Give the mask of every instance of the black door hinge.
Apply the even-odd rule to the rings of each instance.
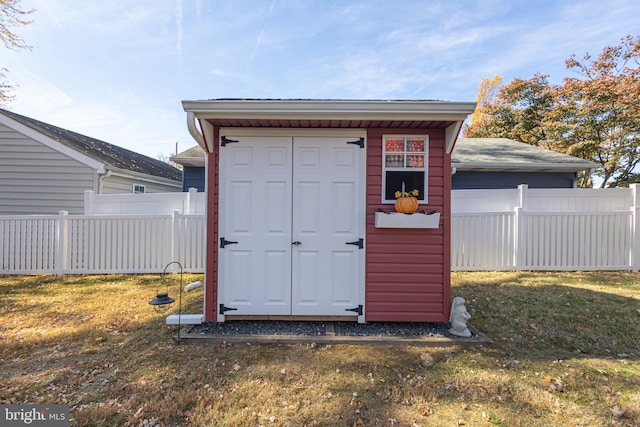
[[[235,241],[228,241],[223,237],[221,238],[220,239],[220,248],[225,248],[226,245],[236,244],[239,242]]]
[[[347,311],[351,311],[356,313],[361,316],[362,314],[363,316],[363,305],[358,305],[358,306],[353,308],[347,309],[344,310]]]
[[[359,249],[363,249],[364,245],[364,243],[363,238],[360,238],[356,241],[350,242],[346,242],[347,245],[354,245],[358,247]]]
[[[345,143],[349,144],[352,144],[357,145],[361,148],[364,148],[364,137],[360,137],[358,140],[352,141],[348,141]]]
[[[234,140],[230,139],[225,136],[222,136],[221,139],[221,146],[223,146],[223,147],[230,143],[236,143],[240,142],[238,140]]]
[[[227,307],[223,304],[220,304],[219,307],[219,314],[223,315],[225,312],[230,311],[234,311],[238,310],[237,308],[233,308]]]

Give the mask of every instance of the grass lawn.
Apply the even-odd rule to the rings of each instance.
[[[0,277],[0,403],[62,403],[70,405],[71,425],[85,426],[392,426],[639,426],[640,418],[640,274],[619,272],[569,272],[565,273],[485,272],[453,274],[453,295],[466,297],[472,324],[494,340],[491,346],[439,348],[330,345],[176,345],[171,338],[172,329],[164,325],[164,315],[156,314],[147,303],[155,293],[159,276],[136,276]],[[202,289],[183,294],[183,312],[197,312],[202,304]],[[202,277],[186,275],[185,284]]]

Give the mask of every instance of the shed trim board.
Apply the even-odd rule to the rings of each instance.
[[[206,153],[207,218],[207,256],[205,278],[205,317],[207,321],[223,321],[232,317],[236,310],[227,311],[225,305],[234,291],[238,301],[250,299],[250,290],[225,287],[230,269],[240,276],[246,273],[241,267],[227,265],[229,254],[220,254],[230,248],[240,248],[240,242],[219,248],[221,243],[241,241],[227,237],[230,224],[250,221],[254,214],[237,217],[225,205],[244,205],[268,218],[281,219],[296,227],[296,209],[301,209],[308,217],[329,216],[340,209],[348,216],[355,211],[359,237],[348,231],[358,257],[355,298],[341,297],[338,312],[330,303],[317,311],[313,302],[299,311],[293,305],[283,313],[293,319],[325,317],[344,318],[345,314],[358,321],[399,321],[420,322],[447,321],[450,307],[450,217],[451,164],[450,153],[462,123],[475,107],[475,103],[450,103],[438,101],[233,100],[183,101],[190,132]],[[429,141],[428,182],[429,201],[420,209],[436,209],[441,215],[439,227],[432,229],[375,229],[375,212],[392,207],[381,203],[382,177],[382,143],[384,135],[426,135]],[[356,153],[360,163],[356,178],[339,181],[357,187],[355,191],[331,191],[337,197],[314,196],[315,189],[303,192],[296,189],[296,142],[311,153],[303,163],[307,166],[314,164],[315,155],[323,156],[334,147],[333,142],[322,145],[320,141],[332,141],[337,137],[364,141],[364,146],[351,145],[349,150],[340,149],[344,159],[351,158],[347,153]],[[240,194],[254,182],[262,185],[270,171],[265,171],[264,161],[245,177],[227,164],[235,142],[221,147],[222,136],[235,140],[251,140],[257,151],[263,150],[261,159],[270,158],[284,164],[292,158],[290,169],[272,186],[279,199],[274,207],[242,197],[228,199],[228,192]],[[289,240],[290,249],[284,249],[285,261],[269,266],[277,269],[290,263],[291,275],[295,274],[295,260],[286,256],[298,248],[294,239]],[[291,142],[290,153],[285,155],[289,142],[272,153],[264,153],[265,141],[282,141],[282,137]],[[300,206],[315,204],[312,209],[295,208],[297,192],[311,198]],[[275,309],[264,313],[247,311],[243,316],[280,316]],[[274,303],[287,306],[287,292],[276,286],[268,291],[279,290],[285,301],[272,298]],[[329,169],[319,168],[329,177],[311,174],[320,182],[331,182]],[[250,154],[245,150],[238,165],[247,168]],[[292,284],[289,299],[295,300],[297,291]],[[250,235],[239,226],[237,236],[244,237]],[[358,193],[356,202],[346,196],[351,192]],[[238,286],[245,286],[249,281],[240,279]],[[235,172],[236,185],[228,182]],[[344,264],[341,271],[353,271]],[[305,185],[314,180],[304,177]],[[244,256],[253,249],[245,248]],[[293,234],[279,237],[297,237]],[[274,213],[262,213],[271,209]]]
[[[475,108],[475,102],[453,102],[428,100],[268,100],[234,99],[213,100],[183,101],[183,107],[185,111],[194,113],[199,119],[242,118],[260,118],[269,119],[273,118],[296,119],[314,119],[373,120],[377,119],[396,120],[415,120],[419,121],[430,120],[459,121],[458,129],[464,120],[460,121],[461,116],[467,117]]]

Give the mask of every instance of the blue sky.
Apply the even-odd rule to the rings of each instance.
[[[10,110],[154,157],[172,154],[177,144],[180,152],[196,144],[188,134],[181,100],[224,98],[435,99],[451,101],[475,101],[479,80],[499,74],[508,82],[514,78],[529,78],[538,72],[550,75],[550,82],[559,83],[565,76],[576,76],[565,68],[564,62],[570,55],[599,54],[605,45],[618,45],[622,36],[640,34],[640,2],[636,0],[576,0],[572,1],[520,0],[412,0],[214,0],[22,0],[22,8],[36,8],[32,24],[16,31],[34,48],[30,51],[13,52],[0,47],[0,66],[7,68],[7,79],[17,84]]]

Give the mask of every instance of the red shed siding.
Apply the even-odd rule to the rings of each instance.
[[[394,129],[369,129],[367,137],[367,197],[366,220],[366,279],[365,301],[366,321],[403,321],[420,322],[447,321],[450,297],[449,292],[450,280],[448,251],[450,168],[444,150],[444,132],[440,130]],[[441,213],[441,223],[437,229],[375,229],[375,212],[380,208],[387,210],[393,209],[393,205],[381,204],[382,180],[382,138],[383,134],[412,135],[427,133],[429,138],[428,203],[420,209],[434,209]]]

